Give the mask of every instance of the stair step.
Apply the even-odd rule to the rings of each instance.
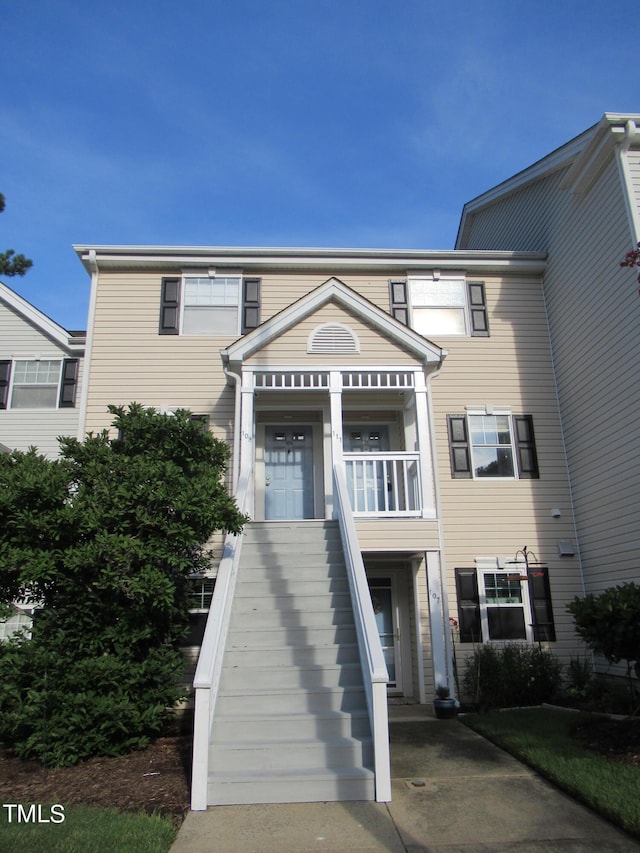
[[[367,706],[363,686],[325,687],[320,686],[283,690],[270,688],[261,691],[251,687],[245,688],[235,687],[220,694],[217,701],[217,711],[228,715],[245,713],[248,707],[259,709],[259,713],[268,714],[284,713],[285,714],[306,712],[310,714],[327,711],[343,711],[362,710]]]
[[[368,737],[370,733],[370,724],[367,710],[348,711],[331,711],[319,712],[312,716],[307,713],[268,715],[262,712],[228,715],[216,714],[212,735],[212,741],[226,743],[233,741],[236,745],[254,741],[258,731],[262,742],[277,740],[281,741],[288,737],[301,739],[310,737],[327,738],[352,737]]]
[[[370,766],[373,760],[373,750],[370,738],[342,738],[328,741],[317,739],[275,741],[268,743],[258,740],[240,745],[214,742],[211,747],[217,773],[251,771],[258,773],[269,771],[309,771],[327,769],[346,769],[355,765]],[[255,730],[254,736],[259,735],[259,730]]]
[[[306,610],[301,608],[277,609],[261,609],[255,608],[240,611],[235,610],[231,619],[230,630],[239,630],[245,627],[257,628],[329,628],[339,626],[354,626],[353,612],[351,608]]]
[[[278,646],[322,646],[338,644],[342,642],[353,643],[356,639],[355,626],[351,625],[332,625],[325,627],[282,627],[262,628],[244,627],[239,629],[230,628],[227,639],[227,649],[271,647]]]
[[[234,667],[224,666],[221,678],[221,689],[225,691],[234,687],[251,686],[259,690],[271,689],[282,690],[311,687],[362,687],[362,671],[359,663],[328,666],[321,665],[266,667]]]
[[[209,785],[209,804],[214,805],[265,803],[327,802],[375,799],[374,773],[366,768],[351,768],[347,770],[327,770],[292,773],[288,771],[259,774],[228,773],[222,778],[217,778],[215,773],[211,775]]]
[[[248,578],[238,583],[235,593],[235,597],[266,597],[271,596],[294,595],[333,594],[331,593],[349,594],[349,585],[346,577],[307,579],[302,576],[288,579],[277,578],[252,580]]]
[[[359,650],[356,641],[349,643],[344,643],[339,646],[330,646],[312,647],[305,645],[295,647],[265,646],[260,649],[247,647],[231,649],[227,646],[224,658],[224,665],[232,667],[241,666],[262,666],[267,660],[270,666],[288,666],[292,665],[348,663],[359,662]]]
[[[347,609],[351,611],[351,598],[348,592],[319,592],[315,594],[298,594],[292,593],[275,596],[264,597],[256,597],[249,595],[235,595],[233,613],[239,613],[250,612],[254,613],[275,611],[282,612],[289,610],[298,610],[307,613],[315,611],[325,612],[337,609]]]

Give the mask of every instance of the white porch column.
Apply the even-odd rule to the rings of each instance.
[[[342,379],[340,371],[330,371],[329,378],[330,409],[331,451],[331,475],[325,487],[326,497],[326,517],[332,518],[335,502],[333,493],[334,489],[333,466],[342,464],[343,444],[342,401]]]
[[[433,464],[432,456],[433,450],[429,425],[427,388],[423,371],[414,371],[416,420],[416,424],[420,456],[420,471],[422,502],[421,512],[423,518],[436,518]]]
[[[240,401],[241,410],[240,415],[240,461],[239,470],[241,475],[245,470],[252,470],[254,466],[255,443],[254,438],[255,434],[254,413],[254,374],[252,370],[243,368]],[[248,497],[247,512],[252,518],[255,514],[255,485]]]
[[[435,686],[442,685],[448,685],[451,691],[451,695],[455,696],[455,685],[452,678],[448,637],[449,631],[448,623],[445,627],[445,618],[447,612],[444,606],[439,553],[432,551],[425,554],[427,569],[428,593],[433,669]]]

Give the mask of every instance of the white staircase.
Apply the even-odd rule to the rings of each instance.
[[[348,584],[337,522],[308,521],[300,522],[252,522],[246,528],[210,744],[208,794],[209,805],[224,804],[366,800],[375,799],[372,746]]]

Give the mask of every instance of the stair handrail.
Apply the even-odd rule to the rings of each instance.
[[[191,810],[207,810],[208,770],[209,742],[222,671],[222,664],[231,614],[231,606],[236,583],[244,533],[237,534],[229,533],[226,536],[193,683],[195,696],[192,777]],[[252,479],[251,472],[244,472],[239,479],[235,499],[239,510],[244,513],[247,505]]]
[[[341,534],[353,609],[373,741],[376,801],[388,803],[391,799],[391,788],[387,693],[388,673],[377,627],[348,492],[344,465],[338,463],[334,466],[335,504]]]

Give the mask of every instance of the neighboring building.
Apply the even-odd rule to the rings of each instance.
[[[459,250],[489,250],[538,251],[548,255],[542,280],[547,315],[584,580],[587,591],[598,592],[610,586],[640,579],[640,319],[640,305],[635,274],[619,265],[626,253],[640,242],[640,115],[605,114],[599,123],[538,162],[465,205],[456,244]]]
[[[59,450],[57,438],[62,435],[77,436],[79,421],[79,397],[77,391],[82,375],[82,363],[84,354],[85,332],[68,332],[4,284],[0,282],[0,452],[26,451],[32,446],[48,458],[56,458]],[[17,629],[30,627],[33,606],[22,600],[13,605],[14,614],[0,623],[0,641],[12,635]]]
[[[386,701],[431,701],[437,683],[447,682],[454,692],[452,637],[459,666],[479,641],[538,640],[566,661],[579,649],[565,606],[582,588],[541,278],[546,268],[544,252],[396,251],[80,246],[76,250],[93,279],[81,432],[109,427],[108,405],[135,401],[167,411],[186,406],[232,447],[230,486],[253,520],[241,538],[230,537],[211,571],[217,582],[196,678],[193,807],[204,808],[206,803],[390,798]],[[199,603],[206,611],[211,581],[204,578]],[[460,622],[452,634],[449,616]]]
[[[57,437],[62,435],[77,436],[79,413],[79,397],[77,390],[82,379],[82,363],[84,354],[85,332],[68,332],[33,306],[4,284],[0,282],[0,444],[9,450],[25,450],[34,445],[45,457],[56,458],[59,449]]]

